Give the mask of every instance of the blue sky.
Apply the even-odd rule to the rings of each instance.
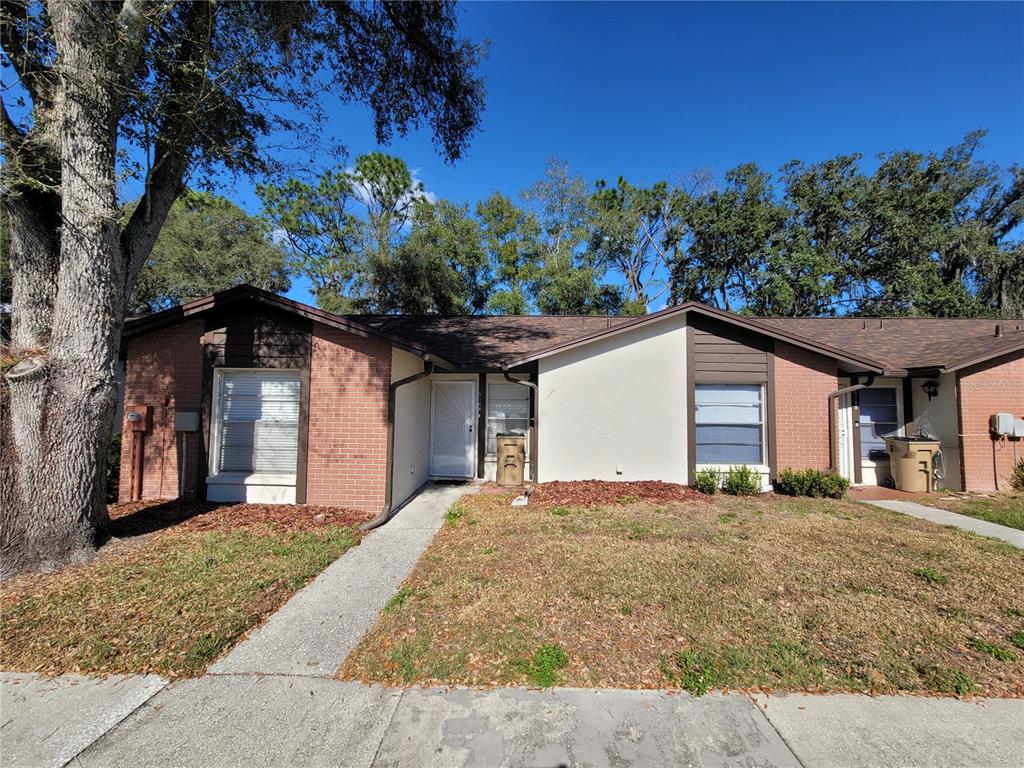
[[[460,30],[474,39],[490,38],[490,55],[483,67],[488,93],[483,125],[463,160],[448,166],[438,157],[425,130],[381,148],[404,158],[434,194],[457,201],[475,201],[497,189],[513,194],[541,176],[547,156],[558,155],[589,180],[625,176],[635,183],[677,178],[701,167],[717,176],[742,162],[755,161],[772,171],[793,157],[813,161],[855,150],[869,157],[888,149],[942,150],[976,127],[990,129],[981,158],[1006,164],[1024,159],[1024,3],[741,4],[495,3],[473,2],[459,6]],[[328,132],[344,142],[352,156],[378,148],[364,107],[332,108]],[[259,205],[244,183],[230,195],[254,213]],[[304,283],[298,280],[290,295],[308,301]]]
[[[772,171],[794,157],[813,163],[841,153],[861,152],[870,171],[875,154],[893,149],[942,150],[978,127],[990,130],[979,159],[1006,164],[1024,161],[1024,3],[518,3],[468,2],[458,6],[460,33],[476,40],[490,39],[490,53],[482,68],[488,95],[482,127],[460,162],[449,166],[436,153],[428,131],[416,131],[381,148],[375,140],[371,112],[359,105],[329,105],[328,137],[344,143],[351,158],[377,149],[401,156],[435,196],[471,204],[498,189],[512,196],[542,176],[547,157],[559,156],[590,182],[622,176],[637,184],[678,180],[700,168],[720,180],[725,171],[750,160]],[[261,210],[252,180],[234,179],[219,190],[253,214]],[[301,301],[312,301],[305,279],[295,279],[289,295]]]

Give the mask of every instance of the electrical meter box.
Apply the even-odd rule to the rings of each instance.
[[[151,421],[152,407],[148,405],[134,405],[125,407],[125,419],[128,425],[128,429],[133,432],[144,432],[150,429],[151,425]]]
[[[1016,419],[1014,422],[1013,436],[1017,438],[1024,438],[1024,419]]]
[[[196,432],[199,428],[199,413],[195,411],[175,411],[174,428],[175,432]]]
[[[990,415],[990,430],[993,434],[1003,436],[1011,435],[1014,430],[1014,419],[1011,413],[1000,412]]]

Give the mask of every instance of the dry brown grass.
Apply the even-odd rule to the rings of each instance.
[[[70,672],[96,674],[156,672],[171,677],[200,675],[209,664],[359,540],[354,526],[365,514],[321,508],[265,505],[182,505],[145,502],[111,508],[112,532],[126,538],[106,546],[91,564],[66,568],[57,573],[22,575],[0,585],[0,669],[55,674]]]
[[[1024,650],[1013,643],[1024,642],[1024,554],[1008,546],[882,510],[848,502],[772,497],[658,504],[636,503],[590,509],[542,506],[511,508],[506,497],[487,494],[464,498],[375,626],[339,671],[341,677],[391,684],[559,684],[576,686],[797,689],[830,691],[939,692],[1024,695]]]

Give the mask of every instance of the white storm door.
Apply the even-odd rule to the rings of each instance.
[[[452,381],[434,380],[432,390],[431,472],[435,477],[474,477],[475,449],[474,431],[476,412],[476,383],[472,381]]]

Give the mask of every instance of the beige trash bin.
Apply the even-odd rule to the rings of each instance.
[[[931,492],[932,485],[933,457],[940,451],[940,443],[934,440],[900,437],[886,437],[886,449],[890,459],[890,469],[896,489],[904,491],[919,493]]]
[[[525,448],[526,436],[513,433],[498,433],[497,438],[497,460],[496,481],[499,486],[523,486],[525,473]]]

